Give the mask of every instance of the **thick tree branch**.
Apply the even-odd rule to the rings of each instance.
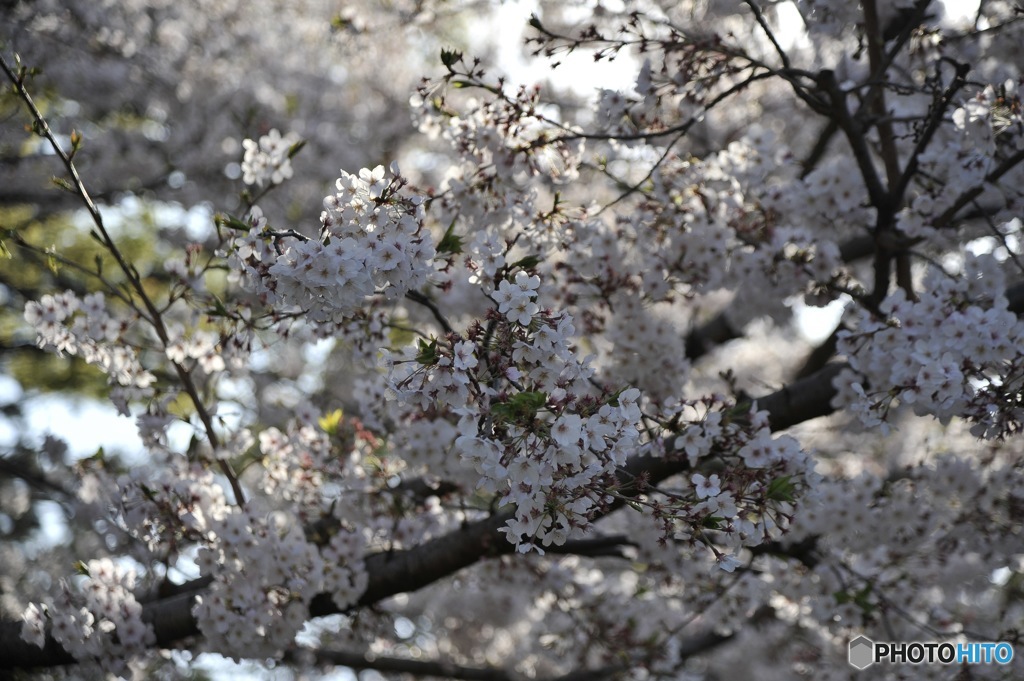
[[[286,661],[300,661],[304,654],[312,654],[317,664],[342,666],[357,670],[367,669],[382,672],[403,673],[421,677],[439,677],[462,681],[519,681],[525,677],[514,672],[494,667],[473,667],[440,660],[416,660],[385,656],[377,656],[359,652],[323,649],[315,650],[297,649],[286,654]],[[677,645],[677,654],[681,662],[715,648],[732,639],[734,635],[705,632],[680,640]],[[597,669],[586,669],[578,670],[550,679],[550,681],[598,681],[602,679],[623,678],[633,666],[624,662]],[[750,619],[755,624],[762,616],[760,612]]]
[[[797,372],[795,376],[799,379],[807,378],[821,370],[829,362],[836,352],[839,336],[839,332],[844,328],[842,324],[838,324],[828,338],[812,350],[806,358],[803,364]]]
[[[830,104],[830,112],[847,139],[866,187],[871,205],[876,207],[880,212],[888,206],[888,195],[880,179],[871,154],[863,126],[854,118],[846,104],[846,93],[840,89],[834,71],[824,70],[818,74],[818,84],[822,91],[828,96]]]
[[[627,558],[624,548],[637,545],[624,535],[609,535],[592,537],[567,541],[564,545],[545,548],[546,553],[559,555],[564,554],[591,557],[606,557]]]
[[[831,414],[834,410],[830,402],[837,392],[832,384],[833,380],[846,365],[845,363],[835,363],[827,365],[818,372],[784,387],[773,393],[757,400],[757,408],[769,412],[769,422],[773,431],[783,430],[808,420]]]
[[[472,667],[460,665],[445,661],[429,661],[370,655],[366,653],[321,649],[309,652],[313,654],[317,664],[341,666],[357,670],[367,669],[382,672],[402,673],[423,677],[438,677],[463,681],[519,681],[520,676],[500,668],[488,667]],[[297,651],[285,658],[300,658],[303,651]]]
[[[685,353],[688,360],[694,361],[711,351],[714,347],[743,336],[743,331],[738,329],[729,321],[728,306],[706,322],[692,328],[685,338]],[[875,249],[875,238],[868,234],[864,234],[840,244],[840,258],[846,264],[871,255]],[[814,371],[801,371],[801,377]],[[820,364],[812,370],[821,369]]]
[[[728,320],[727,310],[722,310],[708,321],[692,329],[687,335],[685,341],[685,355],[692,361],[698,359],[716,346],[737,338],[741,337],[742,333],[736,330]]]
[[[886,75],[888,70],[884,54],[884,28],[880,23],[876,4],[876,0],[865,0],[862,4],[864,15],[864,27],[868,45],[868,56],[873,81],[866,97],[868,112],[876,118],[881,150],[881,155],[890,189],[896,184],[900,175],[898,152],[893,128],[885,100]]]

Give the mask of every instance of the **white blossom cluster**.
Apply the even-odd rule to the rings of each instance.
[[[941,144],[936,144],[921,154],[919,159],[932,181],[919,189],[914,197],[897,215],[898,226],[902,233],[911,237],[936,238],[942,226],[934,223],[958,199],[958,192],[947,191],[949,186],[966,188],[983,185],[987,175],[996,168],[1003,154],[1017,152],[1024,147],[1024,126],[1016,82],[1011,80],[997,87],[989,85],[952,112],[952,126],[946,130]]]
[[[580,536],[589,526],[590,514],[606,501],[602,493],[608,479],[625,461],[627,453],[637,440],[636,424],[639,420],[638,389],[628,389],[614,400],[581,413],[565,410],[545,424],[547,432],[514,424],[503,424],[502,432],[481,433],[474,418],[468,416],[461,421],[456,447],[465,462],[473,465],[481,477],[478,487],[500,495],[498,503],[514,505],[515,515],[502,530],[519,552],[544,551],[540,546],[561,545],[570,538]]]
[[[267,231],[262,212],[254,208],[249,217],[250,230],[247,235],[234,240],[231,259],[245,274],[244,281],[267,303],[280,310],[302,310],[314,324],[341,324],[360,309],[367,297],[381,293],[391,301],[423,286],[433,269],[434,247],[423,224],[422,198],[403,198],[398,192],[404,181],[393,163],[388,176],[382,166],[353,175],[343,172],[337,183],[337,193],[325,198],[319,238],[310,239],[294,233],[280,238]]]
[[[359,533],[341,529],[322,548],[307,540],[302,525],[281,511],[265,515],[247,511],[229,513],[211,528],[217,540],[199,551],[196,562],[203,574],[214,577],[210,589],[197,600],[194,612],[200,628],[214,649],[224,651],[238,659],[269,654],[279,657],[293,642],[296,634],[309,618],[309,602],[319,593],[328,592],[337,606],[343,610],[354,604],[365,589],[368,577],[362,562],[363,540]]]
[[[330,536],[315,542],[306,537],[304,525],[283,511],[240,509],[230,503],[212,473],[200,466],[169,466],[156,479],[139,469],[114,480],[101,473],[100,487],[120,490],[111,500],[119,510],[116,522],[151,551],[172,556],[180,545],[196,546],[194,561],[204,576],[213,577],[210,590],[195,606],[196,621],[214,649],[241,657],[258,655],[260,650],[282,651],[292,644],[296,632],[309,619],[308,604],[319,593],[328,593],[341,610],[353,605],[365,589],[367,577],[362,560],[366,545],[363,535],[334,519]],[[62,627],[78,626],[75,631],[53,628],[53,633],[86,641],[65,646],[79,660],[127,660],[133,653],[129,644],[141,649],[152,640],[128,642],[124,637],[139,629],[141,609],[130,590],[134,585],[134,573],[117,568],[112,574],[109,561],[89,565],[90,580],[74,591],[65,589],[65,601],[48,603],[45,609],[51,622],[63,622]],[[267,483],[290,486],[284,492],[310,509],[323,499],[319,486],[305,476],[290,476],[274,464],[268,468]],[[301,466],[303,455],[285,446],[279,434],[268,433],[260,443],[269,457],[289,451]],[[41,609],[27,611],[24,635],[38,642]],[[110,632],[117,623],[118,638],[90,636],[95,622],[103,622],[102,631]],[[99,587],[109,582],[110,573],[123,588],[105,591]],[[310,489],[298,500],[295,490],[304,485]],[[75,600],[78,592],[87,599],[83,607]]]
[[[129,402],[153,395],[154,375],[143,367],[134,348],[127,344],[118,342],[135,320],[127,317],[118,317],[110,312],[102,293],[91,293],[80,300],[73,292],[67,291],[62,294],[42,296],[39,301],[30,301],[26,304],[24,318],[36,330],[38,346],[51,349],[59,354],[66,353],[77,356],[98,367],[107,375],[110,386],[110,397],[121,414],[130,415]]]
[[[295,133],[289,133],[283,137],[277,129],[273,129],[256,141],[249,139],[243,140],[244,156],[242,164],[243,181],[249,185],[277,185],[292,177],[293,171],[290,160],[293,148],[300,140]]]
[[[231,505],[223,487],[217,481],[213,473],[197,463],[188,465],[175,461],[155,475],[134,469],[113,479],[100,469],[92,474],[98,478],[97,487],[107,490],[111,502],[118,511],[117,520],[119,526],[153,552],[172,553],[181,542],[212,539],[212,529],[231,512]]]
[[[667,315],[659,314],[632,296],[622,295],[612,297],[612,307],[615,311],[607,325],[607,338],[613,345],[606,357],[608,380],[635,385],[651,400],[660,401],[674,397],[679,385],[684,384],[689,374],[690,368],[683,345],[684,335]],[[651,357],[662,357],[661,362],[651,362]]]
[[[837,244],[821,234],[831,234],[844,224],[859,224],[871,217],[871,212],[861,207],[863,191],[854,169],[834,163],[803,179],[796,178],[794,165],[787,161],[774,134],[754,126],[745,136],[708,158],[669,159],[652,173],[652,190],[636,212],[620,216],[612,227],[595,220],[572,223],[572,246],[564,256],[579,278],[574,292],[589,299],[595,296],[610,308],[608,333],[631,336],[630,325],[622,319],[636,315],[635,308],[654,318],[644,326],[650,337],[663,338],[656,330],[666,326],[658,317],[685,315],[686,307],[666,305],[661,315],[644,310],[658,303],[670,303],[676,295],[692,296],[730,290],[736,293],[728,312],[734,327],[741,328],[752,319],[767,316],[780,320],[789,317],[786,297],[803,294],[809,304],[824,305],[837,297],[846,278]],[[674,376],[686,372],[682,365],[665,373]],[[646,371],[657,374],[661,367],[649,362]],[[620,365],[624,356],[616,356],[614,364]]]
[[[885,482],[867,473],[845,479],[821,479],[803,498],[801,512],[795,516],[789,537],[795,542],[815,541],[819,558],[810,575],[786,575],[777,585],[780,605],[811,612],[825,621],[844,646],[851,633],[875,625],[886,609],[906,608],[910,617],[899,625],[906,635],[923,625],[962,641],[974,625],[962,622],[966,609],[959,589],[970,579],[989,579],[980,557],[996,546],[1020,547],[1019,531],[1012,519],[1021,500],[1019,464],[1011,457],[997,457],[990,469],[982,471],[966,457],[943,455],[926,462],[894,469]]]
[[[336,471],[332,465],[330,444],[325,434],[310,425],[291,429],[286,433],[276,428],[268,428],[259,434],[260,451],[264,458],[264,468],[261,472],[261,487],[266,494],[298,504],[303,508],[315,507],[322,498],[322,489],[325,479],[340,472],[340,461]]]
[[[837,395],[832,401],[856,414],[866,426],[884,427],[893,409],[906,404],[918,415],[932,415],[946,422],[955,415],[967,416],[977,422],[976,433],[996,438],[1016,429],[1021,415],[1011,407],[1024,379],[1024,324],[1009,310],[1006,296],[991,292],[1003,290],[1004,277],[995,258],[990,255],[971,256],[965,255],[962,275],[955,277],[933,267],[917,300],[909,300],[902,289],[895,291],[880,306],[884,319],[862,314],[855,329],[843,333],[838,349],[846,355],[851,367],[836,378]]]
[[[456,115],[423,89],[411,100],[422,132],[448,140],[469,166],[483,170],[481,177],[494,178],[502,183],[519,184],[533,176],[545,177],[558,184],[565,184],[577,179],[585,146],[582,138],[540,143],[552,135],[548,124],[537,113],[540,92],[538,88],[521,87],[506,99],[472,100]]]
[[[456,341],[448,350],[415,347],[398,360],[385,355],[389,395],[401,403],[423,410],[447,409],[458,421],[454,446],[463,461],[478,472],[478,488],[499,495],[499,504],[512,504],[516,513],[504,532],[522,553],[547,544],[561,544],[587,527],[587,518],[603,500],[604,479],[622,465],[638,438],[639,390],[632,388],[602,402],[586,396],[592,368],[577,359],[570,344],[576,329],[566,313],[553,318],[539,316],[532,300],[538,281],[520,271],[511,282],[503,281],[494,295],[499,306],[491,342],[504,350],[496,353],[469,340]]]
[[[801,446],[799,441],[789,435],[773,436],[765,412],[751,408],[746,414],[740,405],[723,411],[726,405],[711,400],[675,405],[674,410],[688,418],[666,455],[685,458],[691,469],[699,471],[689,475],[684,494],[659,500],[660,513],[654,515],[668,526],[661,532],[674,531],[676,539],[686,540],[698,549],[707,548],[714,559],[714,567],[731,573],[739,566],[743,550],[783,538],[797,509],[797,500],[818,477],[814,470],[814,460]],[[702,460],[713,454],[730,464],[723,472],[712,473],[703,469]],[[700,418],[692,419],[695,411],[701,413]]]
[[[438,417],[423,417],[403,423],[403,427],[392,437],[393,452],[411,467],[420,468],[427,474],[447,481],[464,484],[468,487],[474,486],[478,478],[477,474],[463,465],[458,456],[453,453],[453,444],[457,435],[456,426],[448,418]]]
[[[59,595],[43,604],[31,603],[23,614],[22,638],[42,648],[45,643],[47,628],[54,639],[79,661],[98,665],[104,673],[125,676],[129,673],[128,661],[154,643],[154,636],[151,626],[142,620],[142,610],[133,593],[136,580],[135,570],[107,558],[90,561],[80,567],[84,577],[74,590],[66,583],[62,584]]]
[[[743,321],[767,314],[783,318],[781,301],[791,295],[818,291],[821,284],[830,283],[840,266],[839,249],[833,241],[821,237],[847,221],[855,224],[867,215],[859,207],[861,192],[856,175],[839,167],[828,167],[786,186],[785,192],[765,180],[774,173],[777,181],[793,172],[786,162],[775,166],[781,153],[772,133],[756,128],[714,156],[667,169],[660,178],[664,183],[663,198],[652,206],[655,212],[647,219],[669,218],[678,229],[667,229],[658,257],[672,277],[700,292],[724,288],[739,291],[730,315]],[[710,177],[722,185],[709,190],[704,183]],[[829,298],[808,301],[823,305]]]

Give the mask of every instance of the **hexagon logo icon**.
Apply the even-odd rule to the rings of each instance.
[[[849,642],[849,664],[860,670],[862,670],[874,663],[874,645],[872,641],[864,636],[859,636]]]

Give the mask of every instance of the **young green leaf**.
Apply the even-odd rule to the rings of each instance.
[[[455,220],[454,219],[447,229],[443,237],[439,243],[436,249],[438,253],[450,253],[456,255],[463,253],[463,242],[462,238],[454,233]]]

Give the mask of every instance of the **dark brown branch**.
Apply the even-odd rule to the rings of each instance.
[[[796,379],[801,379],[806,378],[814,374],[823,369],[830,359],[835,355],[838,343],[839,333],[843,328],[843,324],[839,324],[832,332],[827,339],[811,351],[796,374]]]
[[[439,660],[415,660],[386,656],[378,656],[358,652],[322,649],[316,650],[297,649],[286,654],[285,661],[299,662],[305,653],[312,654],[317,664],[342,666],[357,670],[367,669],[382,672],[402,673],[417,676],[441,677],[461,681],[517,681],[523,677],[516,673],[493,667],[472,667]],[[734,635],[706,632],[681,640],[678,645],[678,657],[682,661],[709,651],[732,639]],[[597,669],[586,669],[578,670],[550,679],[550,681],[597,681],[619,677],[628,673],[632,666],[626,663],[620,663]],[[760,615],[755,615],[750,621],[755,624]]]
[[[404,297],[414,302],[427,308],[446,334],[454,333],[453,328],[435,303],[425,295],[417,291],[409,290]]]
[[[805,179],[817,166],[817,165],[824,156],[829,144],[839,129],[835,119],[829,119],[819,136],[817,141],[808,156],[800,164],[802,168],[800,175],[800,179]]]
[[[888,66],[884,57],[884,28],[880,24],[875,0],[864,0],[862,4],[864,15],[864,27],[868,45],[868,57],[873,80],[866,96],[867,111],[875,118],[880,141],[881,155],[890,190],[900,177],[898,152],[893,129],[885,99],[885,89]]]
[[[847,364],[834,363],[827,365],[819,372],[790,384],[771,394],[757,400],[757,409],[769,411],[769,422],[773,431],[783,430],[802,422],[830,414],[835,411],[830,402],[837,392],[831,382]]]
[[[546,553],[560,555],[564,554],[584,556],[593,558],[598,557],[606,557],[627,558],[623,548],[636,546],[637,545],[624,535],[610,535],[608,536],[598,536],[581,539],[570,540],[560,546],[552,546],[545,549]]]
[[[376,656],[364,653],[335,650],[320,649],[311,652],[315,658],[317,664],[342,666],[357,670],[367,669],[382,672],[401,673],[425,677],[439,677],[464,681],[517,681],[520,677],[503,669],[490,667],[470,667],[443,661],[432,661],[405,659],[385,656]],[[298,661],[302,656],[302,651],[295,651],[285,657],[285,661]]]
[[[818,76],[818,85],[830,100],[830,113],[845,136],[850,146],[866,187],[871,205],[876,207],[880,212],[888,206],[888,195],[882,184],[867,144],[866,131],[852,116],[846,103],[846,94],[840,89],[833,70],[822,70]]]
[[[897,184],[892,189],[893,202],[899,205],[906,190],[917,171],[920,157],[927,148],[943,120],[945,113],[952,104],[955,94],[966,85],[966,76],[970,69],[969,65],[954,62],[955,66],[954,78],[948,87],[941,93],[936,94],[924,128],[919,137],[911,154],[906,167],[901,175]]]
[[[1007,158],[985,177],[984,181],[961,194],[952,205],[933,221],[932,225],[937,229],[949,226],[956,217],[959,211],[971,203],[985,190],[987,186],[994,183],[1024,160],[1024,149],[1020,149]]]
[[[776,541],[766,542],[749,549],[754,556],[766,555],[794,559],[809,568],[813,568],[817,566],[821,559],[818,553],[818,537],[812,536],[795,543],[790,543],[782,541]]]
[[[757,22],[770,41],[783,64],[784,68],[791,69],[791,64],[788,55],[779,43],[774,33],[770,27],[759,5],[752,0],[746,0],[746,4],[753,12]]]
[[[691,330],[685,339],[686,357],[692,361],[704,355],[717,345],[742,337],[742,332],[737,330],[729,323],[726,310],[722,310],[707,322]],[[958,217],[960,211],[977,199],[987,186],[996,182],[1024,161],[1024,150],[1020,150],[1005,159],[993,170],[989,173],[981,183],[961,193],[950,207],[936,218],[931,224],[937,229],[949,227]],[[876,252],[877,244],[875,235],[864,234],[852,238],[840,244],[840,258],[846,264],[868,256]],[[882,240],[886,247],[897,253],[904,252],[921,241],[921,238],[909,239],[901,239],[891,232]],[[905,263],[897,263],[902,268]]]
[[[710,351],[716,346],[741,337],[743,333],[732,325],[728,317],[728,307],[704,323],[693,328],[685,337],[685,355],[691,361],[695,361]],[[875,249],[875,238],[868,233],[846,241],[839,246],[841,260],[846,263],[852,262],[871,255]],[[807,375],[813,371],[801,371],[800,377]],[[813,370],[820,369],[824,362]]]
[[[704,355],[716,346],[742,336],[741,332],[737,331],[728,320],[727,313],[724,309],[707,322],[692,329],[685,339],[685,356],[692,361]]]

